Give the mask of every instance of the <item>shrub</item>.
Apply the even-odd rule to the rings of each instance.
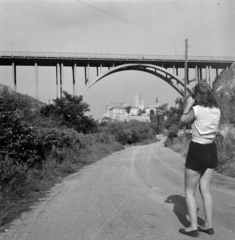
[[[15,163],[20,164],[25,164],[31,167],[38,167],[42,162],[44,158],[44,152],[41,144],[39,141],[35,132],[24,120],[23,114],[21,110],[17,109],[17,103],[12,98],[6,97],[8,98],[0,98],[0,150],[2,156],[8,155]]]
[[[226,175],[235,177],[235,151],[234,147],[235,143],[235,135],[233,130],[232,129],[227,131],[224,137],[218,136],[216,142],[217,140],[218,156],[218,164],[217,171]]]
[[[53,119],[60,122],[64,125],[70,128],[72,128],[79,132],[88,133],[96,132],[97,128],[97,122],[90,116],[86,116],[85,113],[89,111],[89,106],[87,103],[83,102],[83,97],[81,96],[73,96],[65,91],[64,92],[64,97],[62,98],[58,98],[53,100],[53,102],[55,103],[44,106],[40,109],[40,112],[43,116],[52,118]]]
[[[147,139],[154,139],[154,136],[152,128],[151,128],[149,123],[140,122],[135,120],[133,120],[129,122],[124,122],[116,121],[109,123],[102,129],[107,134],[114,136],[115,140],[122,144],[122,145],[139,143],[142,142]]]

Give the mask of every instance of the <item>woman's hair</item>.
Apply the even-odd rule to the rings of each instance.
[[[218,104],[216,100],[214,95],[213,90],[207,82],[203,81],[201,81],[195,86],[194,90],[195,96],[198,92],[200,96],[200,97],[198,101],[197,100],[197,104],[202,106],[211,108],[213,107],[217,107],[218,109]]]

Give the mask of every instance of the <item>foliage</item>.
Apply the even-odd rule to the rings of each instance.
[[[130,111],[132,107],[130,106],[128,106],[125,108],[127,113],[130,114]]]
[[[216,170],[220,173],[230,176],[235,177],[235,151],[234,147],[235,143],[235,134],[234,129],[230,129],[225,133],[225,137],[220,134],[218,135],[216,140],[218,152],[218,166]]]
[[[8,155],[15,163],[20,164],[25,164],[31,167],[34,166],[38,166],[43,161],[44,157],[44,152],[42,146],[37,137],[34,130],[30,127],[28,123],[24,120],[23,111],[17,108],[19,103],[15,99],[10,96],[4,98],[0,98],[0,149],[3,156]]]
[[[177,135],[179,128],[177,124],[172,124],[169,129],[168,132],[167,137],[168,135],[168,137],[171,141],[172,142],[173,142],[173,138],[177,137],[179,135]]]
[[[221,123],[227,123],[235,125],[235,73],[235,67],[234,63],[229,69],[223,70],[221,74],[217,77],[213,83],[213,87],[215,96],[216,98],[222,114]]]
[[[64,97],[53,100],[54,103],[52,104],[47,105],[41,108],[40,113],[46,117],[51,117],[61,121],[62,124],[70,128],[72,128],[79,132],[88,133],[95,132],[97,128],[97,122],[90,116],[86,116],[85,113],[89,111],[89,106],[87,103],[83,102],[83,97],[81,96],[73,96],[65,91],[64,92]]]
[[[151,128],[149,123],[140,122],[135,120],[133,120],[129,122],[123,122],[115,121],[107,124],[102,130],[108,134],[114,136],[115,140],[119,142],[124,145],[127,144],[133,144],[139,142],[141,142],[147,139],[153,139],[154,137],[153,131]]]
[[[155,114],[154,110],[152,109],[151,108],[150,113],[151,116]]]
[[[171,107],[170,109],[165,112],[166,120],[164,123],[166,129],[168,129],[173,125],[177,125],[179,129],[180,127],[181,129],[180,119],[183,112],[184,102],[183,98],[178,97],[175,101],[175,107]]]

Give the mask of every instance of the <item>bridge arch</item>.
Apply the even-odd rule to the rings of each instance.
[[[126,64],[120,65],[111,69],[106,72],[101,74],[98,76],[92,81],[87,84],[80,94],[81,95],[82,95],[97,82],[106,77],[112,74],[119,72],[131,70],[140,71],[146,72],[152,74],[157,77],[161,78],[163,80],[171,86],[183,97],[184,95],[184,81],[174,74],[171,73],[167,71],[167,69],[151,64],[137,63],[139,64]],[[191,91],[187,85],[187,90],[189,94]]]

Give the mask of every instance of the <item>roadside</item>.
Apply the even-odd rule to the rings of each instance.
[[[0,234],[0,240],[41,240],[45,239],[66,240],[81,239],[98,240],[111,239],[109,240],[131,239],[135,240],[172,239],[178,240],[191,239],[178,233],[178,229],[189,224],[185,202],[183,186],[184,158],[163,145],[163,138],[161,142],[148,145],[129,148],[106,157],[82,169],[78,172],[66,178],[59,184],[52,188],[48,196],[43,199],[33,207],[31,212],[24,213],[20,219],[15,220],[7,232]],[[198,239],[216,239],[231,240],[235,239],[235,215],[234,211],[235,183],[233,179],[216,175],[212,185],[212,191],[215,201],[215,212],[214,225],[216,233],[213,237],[202,233]],[[203,209],[201,200],[197,193],[199,225],[203,223]]]

